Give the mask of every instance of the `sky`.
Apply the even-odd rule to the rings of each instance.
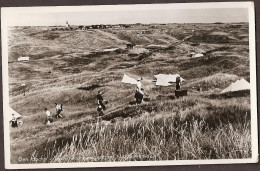
[[[229,7],[221,8],[220,7],[214,8],[189,8],[177,7],[169,8],[172,6],[160,6],[148,5],[144,7],[140,7],[140,5],[134,7],[124,6],[123,7],[114,5],[109,8],[102,8],[102,6],[97,6],[85,8],[81,6],[78,11],[76,8],[68,8],[71,10],[62,9],[53,7],[51,8],[40,8],[37,10],[38,7],[30,8],[19,8],[19,10],[12,9],[8,9],[6,15],[6,20],[9,26],[46,26],[65,25],[67,20],[70,25],[81,25],[104,24],[126,24],[143,23],[147,24],[152,23],[208,23],[221,22],[225,23],[236,22],[248,22],[248,8],[239,7],[237,8],[227,8]]]

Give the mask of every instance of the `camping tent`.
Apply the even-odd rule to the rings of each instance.
[[[248,83],[243,77],[242,79],[235,81],[237,82],[231,83],[231,84],[230,86],[224,89],[221,93],[232,92],[241,90],[245,90],[250,89],[250,83]]]
[[[157,80],[156,83],[156,85],[164,86],[168,86],[172,84],[170,83],[175,83],[176,81],[177,76],[181,76],[178,74],[173,75],[171,74],[157,74],[159,75],[154,75]],[[181,77],[181,82],[184,81],[183,77],[182,79]]]
[[[133,78],[125,74],[124,74],[123,78],[121,82],[131,84],[137,84],[137,80],[136,80]]]
[[[198,53],[200,54],[196,54],[192,57],[196,58],[199,57],[203,57],[205,55]]]
[[[10,107],[9,106],[8,117],[8,121],[11,121],[13,117],[12,114],[14,114],[14,117],[18,118],[17,119],[23,116],[21,115]]]
[[[191,52],[189,56],[193,58],[202,57],[204,56],[203,53],[198,53],[192,52],[192,54]]]
[[[166,86],[173,85],[169,83],[169,82],[162,79],[157,79],[155,86],[156,85],[162,86]]]

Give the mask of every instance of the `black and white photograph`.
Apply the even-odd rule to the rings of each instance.
[[[3,114],[5,157],[5,168],[10,169],[41,168],[104,167],[171,165],[211,164],[258,163],[257,109],[254,2],[216,2],[214,3],[188,3],[109,5],[28,7],[8,7],[1,9],[2,29]]]

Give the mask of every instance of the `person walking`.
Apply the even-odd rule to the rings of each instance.
[[[62,118],[61,111],[63,111],[62,106],[62,104],[59,104],[55,103],[56,114],[55,117],[58,118]]]
[[[104,115],[103,111],[103,107],[100,105],[98,105],[97,111],[99,116],[103,116]]]
[[[105,101],[102,96],[103,93],[100,91],[98,91],[97,100],[98,105],[101,105],[102,109],[105,110],[106,110],[106,106],[104,105]]]
[[[44,109],[46,116],[45,124],[48,125],[50,125],[51,121],[52,123],[51,115],[50,111],[46,108]]]

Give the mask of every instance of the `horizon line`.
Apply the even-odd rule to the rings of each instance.
[[[245,24],[250,23],[247,21],[243,21],[239,22],[196,22],[192,23],[194,22],[172,23],[125,23],[109,24],[70,24],[70,26],[85,26],[102,25],[158,25],[156,24],[162,25],[179,24],[240,24],[244,23]],[[64,25],[9,25],[9,27],[58,27],[56,26],[66,27],[65,23]]]

